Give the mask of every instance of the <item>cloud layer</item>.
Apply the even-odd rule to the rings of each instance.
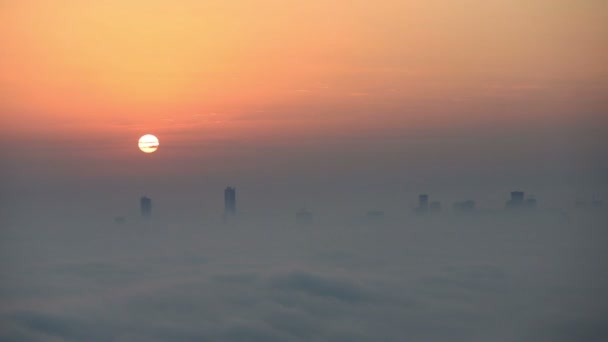
[[[361,225],[297,227],[287,224],[273,226],[246,224],[218,227],[147,225],[136,223],[119,226],[96,224],[14,227],[4,232],[0,317],[0,340],[21,341],[354,341],[550,341],[603,341],[607,336],[607,278],[600,258],[606,255],[597,239],[606,237],[597,224],[575,227],[571,224],[488,224],[474,218],[448,223],[423,224],[419,222],[370,226]]]

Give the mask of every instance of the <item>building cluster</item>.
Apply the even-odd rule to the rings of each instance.
[[[603,208],[603,201],[598,199],[594,197],[589,201],[581,199],[579,199],[575,202],[576,208],[581,209],[587,209],[598,210],[602,208]]]
[[[429,194],[420,194],[418,197],[418,206],[414,208],[414,212],[419,215],[432,214],[438,214],[442,211],[441,201],[429,201]],[[466,200],[453,203],[453,211],[457,213],[470,213],[474,212],[475,208],[475,201],[471,200]]]
[[[535,198],[531,196],[526,197],[524,191],[514,191],[510,193],[510,199],[506,201],[505,208],[507,212],[529,212],[535,210],[537,206],[537,202]],[[420,194],[418,197],[418,202],[414,210],[417,215],[438,214],[442,211],[441,201],[430,201],[429,194]],[[236,187],[229,186],[224,189],[224,220],[229,220],[236,215],[237,211],[236,194]],[[454,213],[459,214],[470,214],[476,212],[476,203],[472,200],[465,200],[454,202],[452,208]],[[152,199],[144,195],[140,200],[140,209],[141,217],[148,218],[152,216]],[[313,214],[307,210],[303,209],[295,213],[295,219],[297,223],[304,224],[309,224],[313,223]],[[581,200],[576,202],[576,208],[588,208],[597,209],[603,207],[603,202],[595,198],[589,202]],[[375,222],[383,220],[384,216],[384,212],[379,210],[371,210],[366,213],[365,218],[366,222]],[[116,223],[125,223],[125,217],[118,217],[114,219]]]
[[[429,203],[429,195],[425,194],[420,194],[418,197],[418,206],[414,209],[416,213],[420,215],[428,213],[437,213],[441,212],[441,203],[438,201],[430,201]]]
[[[236,188],[229,186],[224,191],[224,218],[226,219],[232,216],[236,216]],[[142,196],[140,199],[140,213],[142,218],[148,218],[152,216],[152,199],[146,196]],[[115,221],[120,219],[122,224],[124,221],[124,217],[117,217]]]
[[[535,209],[537,203],[535,198],[530,196],[526,198],[525,193],[521,191],[514,191],[510,193],[511,197],[506,203],[505,208],[510,211],[529,210]],[[414,212],[419,215],[423,215],[428,213],[435,214],[441,212],[441,203],[438,201],[429,202],[429,194],[420,194],[418,197],[418,205],[414,208]],[[452,206],[453,212],[459,214],[468,214],[476,212],[476,201],[468,199],[460,201],[454,202]]]
[[[533,197],[525,198],[525,193],[521,191],[512,191],[511,194],[511,198],[506,203],[506,209],[511,210],[536,209],[536,199]]]

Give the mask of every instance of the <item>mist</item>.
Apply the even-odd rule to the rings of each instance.
[[[558,341],[608,341],[608,210],[608,134],[607,1],[592,0],[435,1],[431,0],[331,1],[54,0],[0,1],[0,341]],[[154,150],[139,150],[138,139],[149,133],[160,139]]]
[[[338,341],[401,340],[434,341],[602,341],[607,337],[608,273],[605,267],[606,213],[601,204],[581,203],[575,209],[557,210],[540,207],[509,210],[505,208],[460,210],[445,202],[434,212],[417,208],[417,196],[403,203],[400,211],[352,206],[350,214],[301,208],[281,213],[271,210],[259,214],[247,209],[249,199],[245,190],[236,186],[238,207],[234,215],[215,210],[175,212],[162,206],[169,201],[152,197],[152,211],[149,218],[139,216],[138,197],[131,198],[133,210],[114,218],[110,211],[86,209],[86,204],[64,201],[43,207],[13,210],[2,229],[0,304],[1,339],[13,341],[175,340],[180,341],[300,341],[321,340]],[[309,212],[308,220],[295,215],[299,211]],[[219,188],[216,195],[221,201],[223,189]]]

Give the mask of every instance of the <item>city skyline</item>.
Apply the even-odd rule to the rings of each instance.
[[[604,201],[595,197],[589,202],[579,199],[572,199],[572,206],[567,208],[559,208],[539,206],[535,196],[526,196],[524,191],[509,191],[510,198],[506,199],[503,207],[492,207],[477,206],[478,202],[474,200],[462,200],[453,202],[450,210],[442,209],[442,201],[430,197],[428,194],[418,194],[418,203],[414,206],[403,203],[404,205],[402,209],[398,211],[398,214],[409,214],[421,216],[445,214],[446,212],[457,213],[495,213],[527,214],[531,213],[557,215],[565,217],[574,212],[573,209],[587,209],[602,210]],[[230,217],[237,217],[236,204],[236,188],[232,186],[227,186],[224,190],[223,201],[224,205],[221,217],[225,220]],[[151,217],[152,199],[146,195],[140,198],[140,216],[146,218]],[[301,209],[296,212],[296,220],[308,224],[312,223],[313,213],[306,209]],[[384,210],[368,210],[368,216],[384,216]],[[351,207],[351,216],[356,215],[357,211]],[[118,218],[126,218],[123,216],[118,216]],[[252,214],[246,210],[245,213]],[[274,212],[275,215],[280,212]]]
[[[0,341],[286,341],[563,342],[608,341],[608,229],[608,157],[608,0],[0,0]]]
[[[272,0],[266,5],[277,12],[272,16],[248,0],[206,6],[190,0],[114,1],[95,3],[61,0],[54,4],[35,0],[3,4],[0,45],[8,53],[0,55],[0,87],[6,95],[0,99],[0,142],[7,147],[0,152],[7,167],[2,170],[2,191],[10,198],[18,198],[22,192],[78,191],[82,186],[109,199],[117,191],[164,193],[165,198],[192,187],[210,188],[233,182],[249,188],[259,199],[268,187],[278,194],[274,198],[289,198],[289,188],[332,196],[332,187],[351,198],[364,195],[372,187],[394,187],[445,194],[489,193],[492,200],[499,201],[498,194],[518,186],[550,201],[573,197],[607,196],[604,152],[608,86],[605,75],[608,50],[602,42],[606,33],[601,14],[606,12],[605,4],[592,0],[574,9],[566,3],[545,0],[504,2],[468,1],[473,11],[451,9],[450,3],[386,0],[377,5],[364,1],[348,7],[343,1],[315,1],[288,5]],[[163,145],[157,152],[145,156],[136,148],[137,138],[148,133],[158,134]],[[249,34],[238,34],[244,22],[252,26]],[[299,20],[283,21],[297,13]],[[419,28],[410,31],[408,23]]]

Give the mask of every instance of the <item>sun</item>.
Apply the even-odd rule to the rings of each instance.
[[[151,134],[146,134],[139,139],[138,145],[140,150],[145,153],[152,153],[156,151],[158,149],[159,145],[159,141],[157,137]]]

